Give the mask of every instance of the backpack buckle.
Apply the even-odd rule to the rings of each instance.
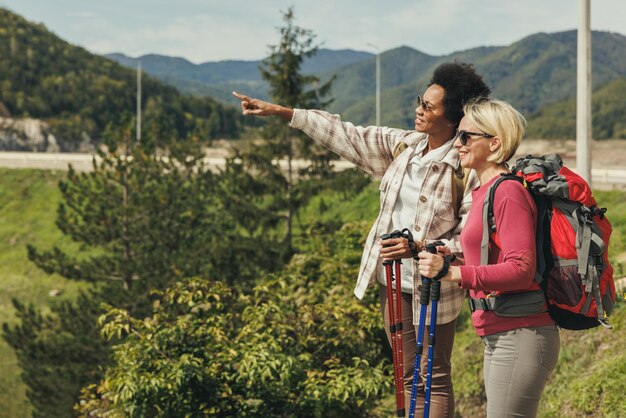
[[[470,310],[472,313],[477,310],[489,311],[490,309],[488,304],[485,298],[479,298],[477,299],[473,298],[469,298],[468,301]]]

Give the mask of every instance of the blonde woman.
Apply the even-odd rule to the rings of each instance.
[[[474,169],[481,185],[472,191],[472,206],[460,238],[465,264],[450,267],[442,281],[458,283],[461,288],[469,290],[471,299],[487,298],[494,294],[527,294],[540,289],[534,278],[536,267],[536,246],[535,241],[536,207],[532,197],[519,181],[504,181],[498,186],[493,205],[496,229],[489,242],[488,263],[481,266],[481,244],[483,232],[483,204],[490,186],[504,173],[508,172],[506,162],[513,157],[523,136],[525,121],[522,115],[506,102],[495,100],[483,100],[465,106],[463,118],[460,123],[454,145],[459,152],[461,164],[464,168]],[[544,308],[521,316],[505,316],[492,310],[482,310],[480,306],[473,306],[472,319],[476,331],[484,343],[484,377],[487,400],[487,417],[492,418],[515,417],[534,417],[547,380],[557,363],[560,347],[558,329]],[[444,256],[420,252],[419,273],[433,278],[444,267]],[[447,247],[438,247],[442,254],[449,254]]]

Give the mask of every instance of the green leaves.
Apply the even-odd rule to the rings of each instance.
[[[97,410],[131,416],[197,416],[198,412],[215,416],[268,417],[273,416],[324,417],[366,417],[372,407],[390,388],[390,365],[382,354],[384,336],[377,305],[360,303],[351,294],[351,269],[337,275],[338,269],[329,267],[343,262],[347,253],[359,253],[361,236],[354,233],[353,227],[346,227],[330,238],[319,238],[312,244],[330,255],[303,270],[301,260],[295,260],[282,272],[264,276],[250,294],[240,293],[222,283],[199,278],[187,279],[157,294],[158,298],[149,317],[140,320],[119,309],[111,308],[100,319],[103,335],[122,339],[114,348],[114,365],[108,368],[103,379],[96,387],[85,388],[78,409],[84,415]]]

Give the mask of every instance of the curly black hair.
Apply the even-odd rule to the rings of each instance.
[[[482,78],[476,71],[472,64],[455,62],[440,64],[435,70],[428,86],[436,84],[442,87],[445,90],[443,103],[445,107],[444,115],[448,121],[458,126],[463,116],[463,106],[471,100],[480,100],[480,98],[486,98],[490,95],[491,91]]]

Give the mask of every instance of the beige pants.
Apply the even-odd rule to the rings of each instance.
[[[451,375],[451,357],[454,339],[456,320],[446,324],[437,325],[435,333],[436,339],[433,358],[433,371],[431,391],[430,418],[454,417],[454,396]],[[405,416],[408,417],[413,380],[414,360],[415,362],[417,328],[412,323],[413,316],[412,311],[412,295],[408,293],[403,293],[402,308],[402,314],[403,332],[402,336],[404,375]],[[415,412],[415,417],[423,416],[425,382],[427,369],[429,333],[427,325],[425,330],[424,341],[424,346],[421,357],[420,375],[421,377],[418,388]],[[387,337],[390,344],[389,316],[387,300],[387,288],[381,284],[379,290],[381,306]]]
[[[482,337],[484,347],[484,376],[487,401],[487,418],[536,417],[540,398],[549,377],[557,363],[560,349],[560,343],[559,332],[555,325],[527,328],[521,328]]]

